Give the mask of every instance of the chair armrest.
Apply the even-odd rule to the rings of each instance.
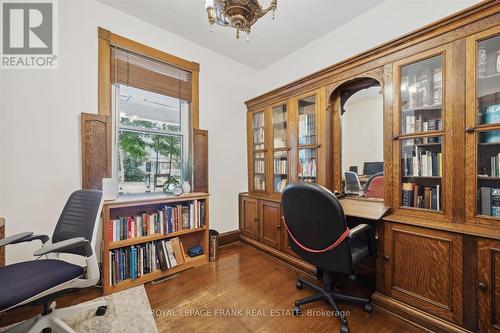
[[[367,224],[360,224],[355,227],[351,229],[350,228],[349,239],[355,238],[361,234],[365,234],[366,236],[366,240],[368,244],[369,251],[371,256],[376,256],[376,245],[373,230],[371,226]]]
[[[18,243],[22,242],[26,239],[33,235],[33,232],[23,232],[5,238],[0,240],[0,247],[6,246],[6,245]]]
[[[50,253],[55,253],[72,248],[80,247],[85,246],[87,256],[92,256],[93,252],[90,242],[83,237],[76,237],[55,243],[49,244],[43,246],[34,253],[34,256],[41,256]]]
[[[40,240],[44,245],[50,238],[50,237],[46,235],[34,234],[30,236],[21,240],[10,243],[13,244],[24,242],[29,242],[35,240]]]
[[[349,236],[347,237],[352,238],[356,237],[363,232],[369,231],[370,232],[372,231],[372,227],[370,225],[366,224],[360,224],[355,227],[351,229],[350,228]]]

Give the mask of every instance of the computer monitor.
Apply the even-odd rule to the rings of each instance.
[[[372,175],[381,172],[383,172],[383,162],[364,162],[363,171],[363,175]]]
[[[345,191],[346,193],[353,192],[357,192],[361,191],[361,186],[359,180],[359,179],[356,173],[350,171],[346,171],[345,174]]]

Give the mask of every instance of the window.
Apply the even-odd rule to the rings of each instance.
[[[119,194],[154,192],[161,192],[165,185],[181,185],[183,180],[191,181],[190,167],[184,167],[192,162],[190,158],[191,128],[190,110],[191,106],[191,72],[115,47],[111,47],[112,110],[115,118],[114,172]]]

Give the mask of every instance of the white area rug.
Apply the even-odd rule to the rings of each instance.
[[[85,333],[89,332],[96,333],[156,333],[158,332],[146,292],[143,285],[142,285],[103,297],[99,298],[107,300],[107,310],[105,316],[95,316],[95,309],[89,312],[79,314],[72,318],[65,318],[64,321],[76,331],[80,333]],[[1,332],[9,327],[0,328]]]

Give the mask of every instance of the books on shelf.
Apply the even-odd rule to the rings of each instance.
[[[483,116],[484,118],[484,124],[499,123],[500,121],[500,104],[495,104],[497,105],[491,105],[486,108]],[[494,140],[492,141],[488,140],[488,142],[498,142],[500,141],[500,137],[499,136],[498,140]]]
[[[189,229],[197,229],[205,226],[205,201],[194,200],[193,202],[171,205],[166,205],[163,209],[148,213],[145,212],[136,216],[118,217],[109,221],[109,241],[112,242],[122,240],[159,234],[167,235],[174,232]]]
[[[186,259],[184,250],[181,242],[178,237],[155,241],[121,248],[109,251],[109,275],[110,277],[109,284],[113,286],[122,281],[128,279],[134,280],[146,274],[152,273],[157,270],[163,270],[171,268],[184,263]]]
[[[426,209],[433,210],[441,211],[440,202],[440,195],[441,197],[440,189],[440,185],[432,186],[426,186],[407,182],[402,184],[402,207],[410,207]]]
[[[422,147],[416,147],[412,154],[406,153],[408,152],[403,153],[403,162],[402,166],[403,176],[410,177],[428,177],[433,176],[442,177],[442,152],[435,153]]]
[[[264,191],[265,189],[265,178],[263,174],[256,174],[258,175],[254,175],[254,189],[256,190],[260,190]]]
[[[299,143],[300,145],[309,144],[314,144],[315,140],[316,130],[315,131],[316,126],[315,121],[316,123],[316,116],[314,113],[310,114],[303,113],[305,114],[299,114],[298,119],[299,125],[298,123]]]
[[[287,174],[287,159],[274,159],[274,174],[277,174],[282,175]]]
[[[425,120],[422,115],[414,116],[416,115],[406,115],[403,123],[404,125],[403,134],[409,134],[419,132],[425,132],[429,131],[442,130],[442,119],[431,119]]]
[[[497,155],[490,157],[490,168],[491,172],[490,173],[491,177],[500,177],[500,153],[497,154]]]
[[[480,211],[478,213],[482,215],[493,216],[500,216],[500,188],[484,187],[480,187],[479,194],[479,198],[480,204],[477,206],[480,207]]]
[[[316,159],[314,158],[310,158],[312,159],[308,159],[299,161],[299,177],[304,178],[315,178],[316,176],[317,171],[316,164]]]
[[[255,166],[254,171],[254,173],[264,173],[265,171],[265,163],[263,159],[256,159],[254,162]]]

